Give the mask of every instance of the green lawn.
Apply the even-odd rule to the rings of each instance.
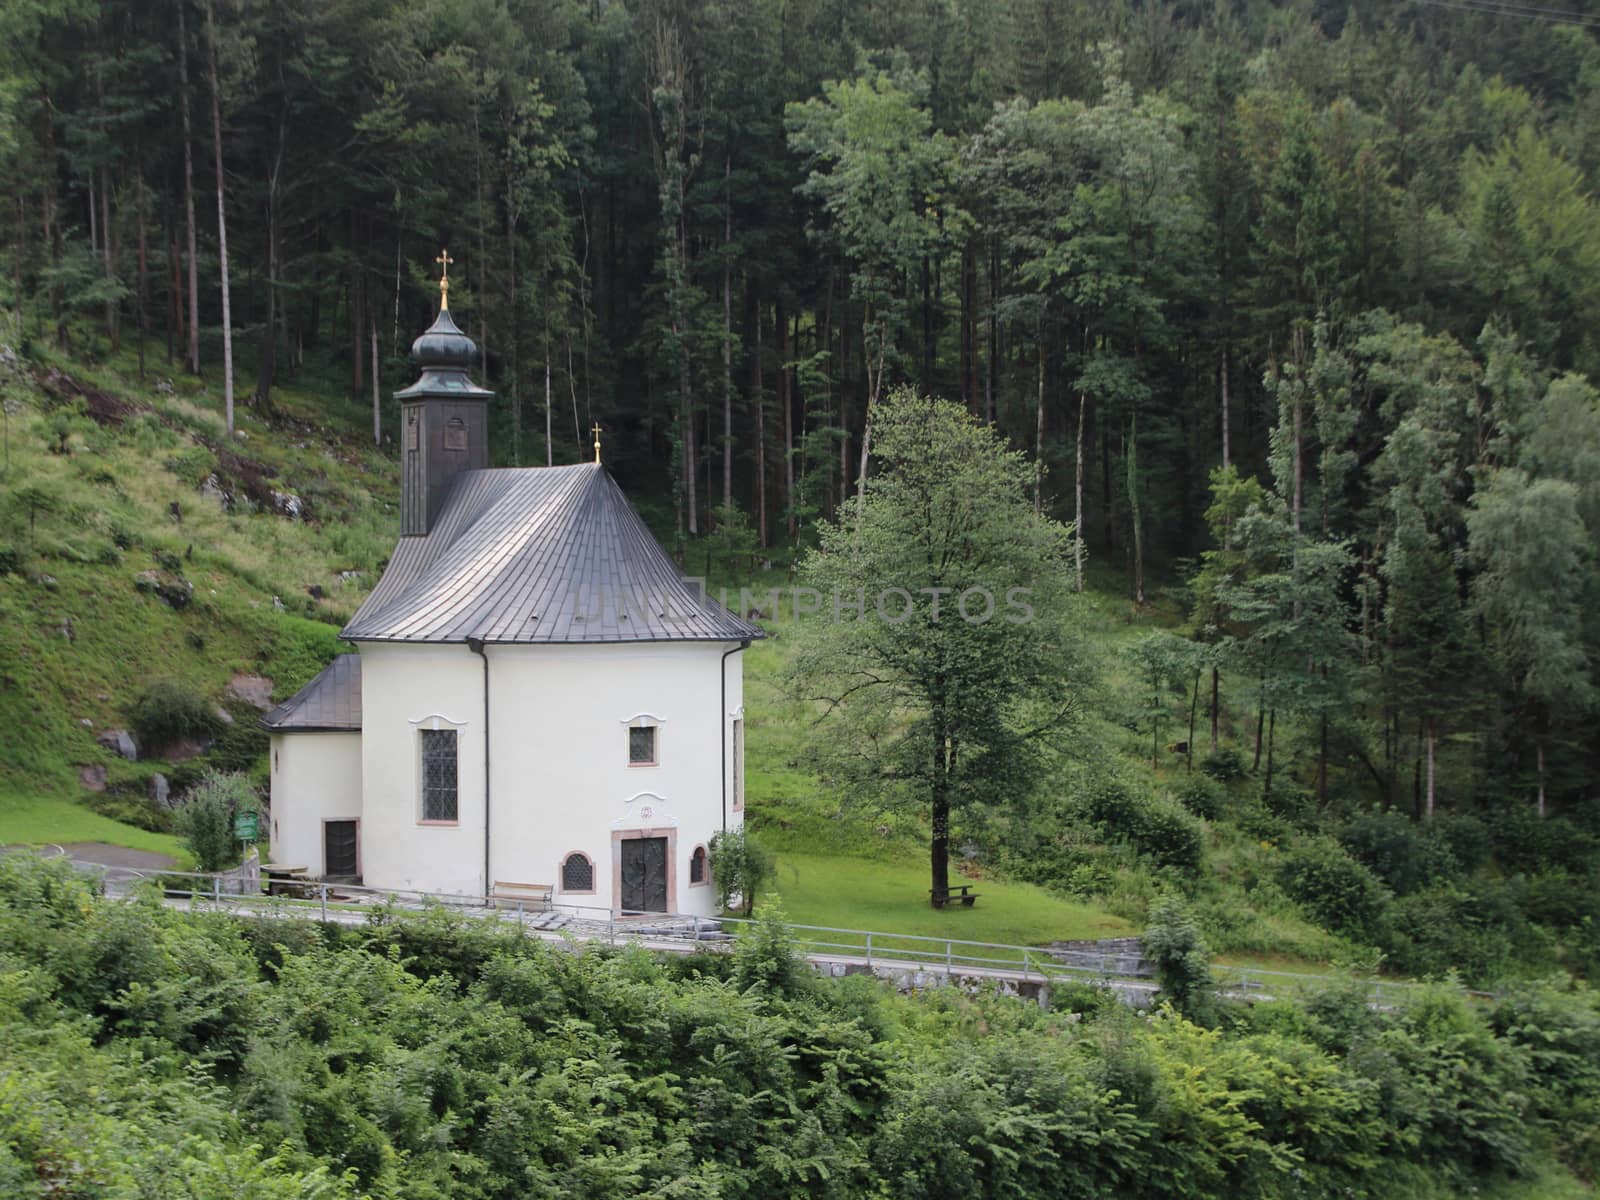
[[[179,838],[174,836],[146,831],[124,824],[63,799],[12,793],[0,793],[0,845],[19,844],[39,845],[52,843],[99,842],[170,855],[183,862],[188,856]]]
[[[1032,885],[984,880],[974,882],[981,896],[972,908],[958,906],[935,911],[926,903],[929,883],[926,866],[919,862],[891,862],[780,851],[775,884],[787,920],[796,925],[811,925],[1029,946],[1062,940],[1121,936],[1135,932],[1129,923],[1095,907],[1062,899]],[[859,946],[862,940],[842,936],[823,938]],[[875,938],[874,949],[885,944]]]

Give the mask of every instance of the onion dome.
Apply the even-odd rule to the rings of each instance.
[[[431,396],[440,396],[487,398],[493,394],[471,381],[467,373],[478,357],[478,346],[454,322],[448,307],[448,266],[452,261],[445,250],[437,260],[444,266],[445,274],[440,281],[440,308],[434,323],[412,344],[411,355],[420,370],[419,380],[395,394],[399,400],[408,400]]]

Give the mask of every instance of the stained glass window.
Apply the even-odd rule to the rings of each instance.
[[[629,728],[629,765],[652,764],[656,762],[656,728],[651,726]]]

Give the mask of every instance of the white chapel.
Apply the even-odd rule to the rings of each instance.
[[[312,876],[408,891],[484,897],[504,883],[553,887],[553,903],[635,912],[714,913],[706,846],[716,832],[737,827],[743,819],[742,650],[763,633],[686,582],[598,461],[568,467],[488,468],[488,393],[468,377],[478,349],[450,318],[446,283],[437,319],[411,348],[421,378],[395,395],[401,405],[401,530],[381,580],[340,635],[354,647],[262,720],[271,736],[271,843],[275,860],[308,865]]]

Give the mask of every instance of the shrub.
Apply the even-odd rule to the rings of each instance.
[[[1454,970],[1474,984],[1489,984],[1508,975],[1518,960],[1535,960],[1549,951],[1537,930],[1529,926],[1504,887],[1481,885],[1475,888],[1444,886],[1413,894],[1394,903],[1383,944],[1388,960],[1400,971],[1419,976],[1442,976]]]
[[[1222,814],[1226,791],[1216,780],[1205,774],[1189,776],[1176,790],[1177,798],[1186,810],[1198,817],[1212,821],[1217,820]]]
[[[197,863],[197,869],[203,872],[221,871],[236,864],[241,852],[240,844],[233,835],[233,815],[238,808],[255,806],[256,795],[242,775],[208,771],[190,792],[176,814],[176,823]]]
[[[1398,895],[1407,895],[1433,881],[1451,876],[1456,872],[1455,861],[1443,839],[1421,829],[1401,812],[1391,811],[1365,814],[1352,820],[1339,835],[1339,840],[1352,855],[1370,869]]]
[[[1209,777],[1223,783],[1230,782],[1244,777],[1247,772],[1242,757],[1235,748],[1221,748],[1206,755],[1202,760],[1200,766],[1201,771]]]
[[[729,909],[735,896],[742,901],[745,917],[753,916],[756,893],[772,875],[776,866],[772,855],[749,836],[745,828],[741,827],[715,834],[707,845],[712,880],[721,909]]]
[[[1210,954],[1192,914],[1179,897],[1163,893],[1152,905],[1142,941],[1145,956],[1153,963],[1162,996],[1187,1018],[1204,1023],[1213,1016],[1215,986],[1210,967]]]
[[[1088,790],[1087,807],[1089,818],[1103,828],[1108,836],[1124,838],[1141,854],[1154,860],[1157,865],[1192,873],[1200,867],[1203,857],[1203,833],[1196,819],[1176,805],[1136,794],[1124,780],[1112,778],[1099,781]]]
[[[213,705],[193,686],[179,680],[163,679],[154,681],[135,701],[131,713],[132,725],[141,745],[153,754],[181,739],[209,737],[216,732],[220,724]]]
[[[739,939],[734,952],[733,983],[742,991],[754,988],[780,995],[790,995],[800,991],[807,976],[807,969],[798,956],[781,910],[774,904],[754,926]]]
[[[1280,865],[1276,874],[1277,881],[1285,892],[1320,923],[1335,931],[1370,941],[1377,936],[1388,899],[1386,889],[1368,869],[1348,855],[1340,845],[1327,837],[1305,839],[1295,846]]]

